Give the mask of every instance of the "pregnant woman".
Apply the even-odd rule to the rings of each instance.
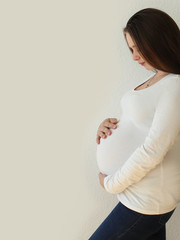
[[[148,8],[140,11],[133,15],[129,20],[124,30],[124,35],[128,46],[132,53],[133,60],[136,61],[148,70],[152,70],[153,74],[140,85],[127,92],[121,99],[122,114],[119,121],[113,118],[104,120],[100,125],[97,134],[97,160],[100,172],[99,179],[101,186],[108,192],[112,194],[116,194],[119,201],[117,205],[88,240],[166,240],[165,226],[180,201],[180,87],[180,31],[177,25],[169,15],[157,9]]]

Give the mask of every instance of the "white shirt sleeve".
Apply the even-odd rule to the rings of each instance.
[[[165,89],[163,88],[158,101],[155,111],[151,127],[147,136],[143,144],[135,150],[133,154],[127,159],[123,166],[119,169],[112,175],[108,175],[104,180],[104,186],[107,191],[114,194],[120,193],[133,184],[137,183],[143,178],[163,160],[166,154],[170,149],[178,138],[180,131],[180,79],[172,79],[171,83],[167,85]]]

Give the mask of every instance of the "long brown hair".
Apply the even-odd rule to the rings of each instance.
[[[125,37],[127,32],[128,32],[133,40],[136,44],[141,54],[146,61],[152,66],[156,69],[167,72],[171,73],[180,74],[180,32],[179,28],[173,19],[166,13],[158,9],[151,8],[147,8],[138,12],[131,17],[127,23],[126,27],[123,29]]]

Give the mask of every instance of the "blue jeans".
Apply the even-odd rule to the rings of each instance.
[[[164,214],[158,215],[148,215],[139,213],[128,208],[119,202],[106,219],[102,223],[99,227],[89,239],[90,240],[166,240],[166,232],[165,225],[173,213],[175,209],[172,211]]]

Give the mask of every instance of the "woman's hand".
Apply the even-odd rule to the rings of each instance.
[[[104,179],[107,175],[100,172],[99,173],[99,180],[100,184],[104,189]]]
[[[104,120],[100,125],[98,129],[97,134],[96,140],[97,144],[100,144],[100,139],[103,138],[105,139],[107,136],[107,135],[111,135],[111,133],[112,133],[110,129],[115,129],[117,128],[117,124],[119,121],[118,119],[114,118],[108,118]]]

